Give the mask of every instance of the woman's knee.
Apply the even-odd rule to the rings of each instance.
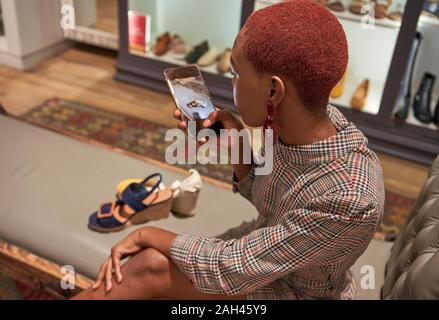
[[[150,276],[152,275],[157,276],[169,272],[170,262],[168,258],[160,252],[155,249],[149,248],[142,251],[137,254],[130,260],[130,264],[133,264],[133,268],[136,274],[141,275],[146,275]]]

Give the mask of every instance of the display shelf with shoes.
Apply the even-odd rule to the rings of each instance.
[[[375,80],[368,79],[368,85],[365,91],[364,105],[360,107],[357,103],[351,103],[359,88],[364,82],[366,79],[360,76],[356,76],[348,73],[343,87],[343,94],[337,97],[333,96],[330,97],[330,103],[339,106],[356,109],[356,110],[371,114],[377,114],[382,96],[383,92],[384,82]]]
[[[400,29],[403,10],[405,0],[395,0],[396,4],[393,3],[385,8],[383,8],[384,5],[380,4],[376,5],[375,1],[347,0],[313,0],[318,3],[325,6],[332,11],[332,13],[340,19],[353,21],[359,23],[364,22],[364,14],[374,13],[375,23],[375,27],[396,28]],[[260,9],[265,7],[282,1],[283,0],[256,0],[255,10]],[[366,6],[368,5],[374,9],[372,13]],[[398,13],[399,18],[396,17]]]
[[[435,120],[437,102],[439,99],[439,86],[436,79],[439,74],[439,65],[436,60],[439,55],[439,29],[436,24],[430,23],[426,24],[424,19],[429,19],[433,21],[439,22],[439,18],[434,13],[437,8],[435,5],[439,5],[439,1],[431,0],[433,1],[426,1],[417,24],[417,33],[422,35],[422,39],[417,46],[419,51],[414,57],[414,62],[411,68],[413,68],[411,78],[407,85],[408,89],[412,91],[412,97],[407,102],[409,111],[404,124],[424,130],[426,130],[425,134],[433,135],[437,134],[437,139],[439,139],[439,125]],[[395,114],[394,121],[404,121],[404,119],[398,119]],[[414,44],[415,48],[417,41],[415,37]],[[405,89],[401,87],[401,92]]]
[[[398,38],[401,21],[390,20],[387,16],[387,12],[398,10],[402,11],[406,2],[402,0],[396,0],[392,2],[388,0],[377,1],[355,0],[314,0],[319,4],[325,6],[338,18],[346,33],[349,47],[349,71],[344,82],[342,94],[332,95],[330,101],[334,105],[374,115],[379,113],[387,77],[392,60]],[[361,106],[355,103],[359,100],[354,98],[360,85],[367,78],[369,86],[365,92],[366,96]],[[272,4],[272,1],[258,0],[255,9],[262,8]],[[370,12],[362,7],[367,6],[376,10],[372,10],[373,18],[366,16]],[[376,17],[378,11],[381,11],[381,20]],[[386,17],[383,16],[385,11]]]
[[[405,67],[404,74],[400,85],[400,89],[398,97],[394,108],[393,115],[395,119],[402,120],[406,119],[409,111],[412,95],[411,91],[411,86],[414,69],[415,64],[417,56],[422,40],[422,34],[419,32],[417,32],[412,43],[407,63]]]
[[[341,12],[333,12],[339,19],[345,30],[349,46],[349,53],[350,57],[349,66],[350,73],[346,81],[346,90],[344,95],[337,99],[331,99],[331,102],[339,106],[348,107],[367,113],[375,115],[379,113],[387,76],[395,49],[401,23],[396,21],[392,21],[386,17],[377,18],[378,11],[376,7],[381,8],[381,13],[388,9],[389,2],[361,1],[343,1],[342,3],[347,9]],[[368,79],[367,96],[364,100],[364,106],[359,105],[355,102],[359,100],[354,97],[358,94],[359,85],[366,79]],[[375,10],[370,12],[367,9],[363,9],[364,6],[369,6]],[[369,12],[374,18],[366,18]]]
[[[183,1],[165,0],[119,0],[120,46],[118,62],[116,67],[117,71],[115,79],[145,86],[165,92],[169,92],[163,78],[163,70],[170,67],[198,64],[216,104],[234,109],[231,80],[230,65],[230,52],[236,36],[246,19],[253,12],[254,0],[226,0],[222,1],[210,0],[187,0]],[[149,39],[142,50],[134,49],[129,43],[130,39],[127,35],[138,30],[130,31],[130,24],[127,12],[135,12],[148,18],[149,25],[143,27],[144,33]]]
[[[177,65],[194,64],[198,64],[201,70],[210,73],[224,76],[231,79],[229,68],[222,68],[218,65],[221,54],[229,48],[227,47],[221,52],[216,47],[212,47],[208,40],[203,40],[191,47],[187,40],[179,34],[174,34],[172,37],[170,32],[166,31],[156,36],[157,28],[151,28],[151,21],[154,21],[154,15],[148,14],[146,12],[154,9],[136,2],[132,1],[133,8],[144,11],[144,16],[148,22],[147,26],[142,27],[144,36],[150,39],[155,39],[154,43],[144,41],[145,45],[139,49],[130,43],[130,53],[136,55],[159,60]],[[129,26],[133,27],[135,33],[139,28],[131,22],[131,19],[137,18],[129,14]],[[142,16],[142,13],[137,12],[136,14]],[[135,12],[130,9],[129,13]],[[129,33],[133,32],[129,28]],[[153,50],[149,50],[150,46]]]
[[[439,132],[439,92],[436,88],[437,84],[435,84],[436,80],[436,75],[429,73],[425,73],[415,95],[406,119],[406,123],[415,126],[437,131]]]
[[[327,7],[339,20],[345,31],[349,47],[349,64],[343,81],[334,88],[329,102],[336,106],[365,133],[372,148],[377,151],[427,164],[439,153],[439,131],[434,123],[425,124],[417,120],[413,112],[413,100],[420,86],[422,75],[426,72],[438,75],[437,53],[439,28],[438,20],[430,6],[427,12],[422,1],[414,0],[316,0],[319,4]],[[168,0],[119,0],[120,49],[115,79],[121,80],[165,92],[169,92],[163,78],[163,69],[179,65],[186,65],[189,52],[195,50],[191,61],[206,66],[200,67],[216,104],[237,112],[233,102],[233,93],[230,77],[230,52],[235,36],[248,17],[255,11],[283,0],[228,0],[224,1],[208,0],[187,0],[179,2]],[[130,9],[150,15],[151,49],[139,53],[128,49],[128,20],[127,13]],[[177,41],[180,53],[173,52],[173,44],[166,46],[167,52],[157,56],[153,51],[157,38],[167,32],[172,36],[178,35]],[[437,83],[431,93],[431,115],[436,115],[434,106],[439,97]],[[397,119],[393,116],[398,100],[408,112]],[[410,58],[413,54],[413,40],[418,30],[423,36],[415,51],[415,58]],[[373,16],[361,13],[365,4],[374,8]],[[409,79],[410,86],[403,86],[404,79]],[[400,88],[404,89],[401,97]],[[202,45],[205,40],[208,45]]]
[[[183,66],[188,64],[182,59],[178,58],[170,52],[168,52],[160,56],[155,55],[153,52],[134,52],[134,51],[130,54],[136,55],[140,57],[152,59],[162,62],[174,65],[179,65]],[[231,80],[232,75],[229,73],[222,73],[217,70],[217,66],[214,64],[209,64],[211,65],[203,66],[199,65],[200,70],[214,75],[218,75],[226,78]]]

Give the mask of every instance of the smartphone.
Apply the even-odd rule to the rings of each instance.
[[[171,68],[165,69],[163,73],[174,100],[176,106],[181,112],[184,120],[191,120],[196,122],[196,132],[203,128],[202,123],[208,118],[210,114],[216,110],[214,104],[203,77],[197,65],[190,65],[188,66]],[[223,127],[221,122],[217,122],[208,128],[213,130],[219,135],[220,131]]]

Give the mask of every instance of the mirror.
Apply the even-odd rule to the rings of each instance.
[[[65,22],[63,26],[65,37],[76,41],[94,45],[101,47],[113,49],[118,49],[118,0],[61,0],[61,13]]]

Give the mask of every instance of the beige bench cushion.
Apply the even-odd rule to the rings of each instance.
[[[162,172],[165,184],[184,177],[156,166],[57,134],[4,116],[0,116],[0,238],[62,265],[73,265],[79,272],[94,278],[100,265],[109,253],[110,248],[134,229],[130,228],[120,233],[102,234],[90,231],[87,227],[88,217],[102,201],[113,200],[117,183],[125,178],[142,177],[154,172]],[[191,232],[203,235],[213,236],[256,216],[256,211],[251,204],[237,194],[206,183],[199,197],[199,212],[195,217],[182,219],[172,216],[168,219],[153,222],[149,224],[178,232]]]
[[[112,199],[117,183],[124,178],[141,177],[153,172],[162,172],[166,184],[183,177],[177,174],[132,158],[115,153],[50,132],[4,116],[0,116],[0,179],[2,186],[0,190],[0,238],[62,265],[72,265],[80,272],[92,278],[96,275],[99,265],[109,253],[110,248],[134,229],[112,234],[101,234],[90,231],[87,227],[88,216],[102,201]],[[195,217],[182,219],[172,216],[168,219],[149,223],[176,232],[191,232],[203,235],[215,235],[254,217],[256,212],[252,205],[238,195],[206,183],[200,195],[198,207],[199,211]],[[371,245],[357,262],[353,269],[357,284],[357,299],[378,299],[384,272],[384,264],[388,257],[391,243],[372,241]],[[374,290],[361,288],[361,268],[364,264],[374,266],[376,278]]]

